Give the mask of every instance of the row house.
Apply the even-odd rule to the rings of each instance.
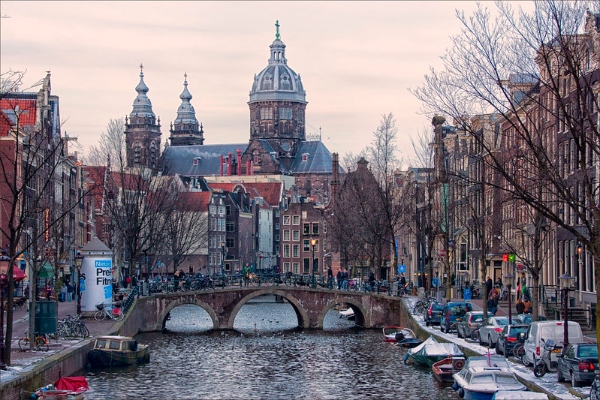
[[[323,262],[324,248],[326,244],[325,233],[322,228],[324,224],[323,209],[317,207],[312,203],[302,201],[302,202],[289,204],[287,209],[281,213],[281,217],[282,221],[281,226],[281,260],[282,272],[286,273],[289,272],[296,274],[323,275],[325,271]]]
[[[75,154],[69,154],[69,137],[61,132],[59,98],[51,92],[51,77],[48,73],[41,81],[41,87],[38,92],[19,92],[18,88],[3,94],[0,100],[0,150],[2,161],[0,165],[3,178],[0,182],[0,228],[2,232],[0,246],[15,261],[14,265],[32,276],[33,268],[38,276],[68,278],[72,275],[74,264],[74,248],[83,243],[81,230],[82,212],[77,206],[80,193],[81,172]]]

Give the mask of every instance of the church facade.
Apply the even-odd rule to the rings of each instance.
[[[305,115],[307,104],[305,91],[299,74],[289,67],[285,52],[286,46],[280,38],[279,27],[277,22],[275,39],[270,46],[270,56],[267,66],[254,76],[248,103],[250,115],[248,143],[218,144],[205,144],[204,127],[197,120],[186,76],[176,119],[171,123],[169,142],[160,156],[161,131],[160,122],[152,111],[152,106],[147,94],[149,90],[143,80],[144,75],[142,70],[132,111],[126,123],[126,139],[128,167],[146,167],[166,175],[178,174],[191,190],[201,187],[200,180],[210,177],[229,177],[230,181],[243,181],[245,176],[268,176],[272,179],[278,176],[293,176],[295,183],[294,188],[285,188],[317,204],[327,204],[331,196],[331,188],[333,156],[320,140],[306,140]],[[335,163],[339,173],[345,172]]]

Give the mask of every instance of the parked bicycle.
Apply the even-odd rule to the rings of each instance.
[[[81,321],[80,316],[73,316],[69,315],[64,319],[58,320],[57,327],[57,337],[79,337],[86,338],[90,336],[90,332],[83,322]]]
[[[107,309],[104,304],[97,304],[96,307],[98,310],[94,315],[94,320],[101,321],[105,319],[111,319],[116,321],[120,321],[124,318],[124,314],[122,311],[121,307],[117,307],[115,306],[110,309]]]
[[[34,337],[34,349],[37,351],[49,351],[49,344],[48,340],[44,334],[41,335],[35,332]],[[30,349],[30,339],[27,335],[27,330],[25,333],[26,336],[18,340],[18,344],[21,351],[25,351]]]

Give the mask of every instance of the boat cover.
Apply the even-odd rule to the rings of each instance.
[[[58,390],[69,390],[75,392],[83,392],[89,390],[88,382],[84,376],[74,376],[70,377],[65,377],[61,378],[54,383],[55,388]]]
[[[455,343],[439,343],[435,338],[431,336],[426,340],[416,347],[408,350],[408,354],[413,355],[420,355],[426,357],[439,357],[443,356],[445,357],[449,355],[456,356],[464,356],[463,352],[460,349]]]

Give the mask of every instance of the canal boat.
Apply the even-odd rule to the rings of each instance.
[[[344,318],[350,320],[354,320],[355,314],[354,316],[354,311],[352,308],[348,308],[348,309],[340,311],[339,312],[340,315],[339,318]]]
[[[453,374],[459,372],[464,367],[465,363],[465,357],[457,357],[449,356],[439,361],[434,363],[431,368],[432,368],[433,375],[436,380],[442,383],[451,383],[454,381]]]
[[[52,384],[39,389],[31,397],[39,400],[80,400],[84,399],[84,393],[89,390],[88,382],[84,376],[75,376],[71,377],[65,377],[61,378]]]
[[[148,363],[150,358],[148,345],[138,344],[137,340],[133,338],[125,336],[100,336],[95,339],[93,347],[88,353],[87,357],[89,364],[93,367],[122,366]]]
[[[404,362],[408,364],[420,365],[431,368],[434,363],[443,359],[449,356],[458,357],[464,357],[464,353],[460,349],[455,343],[440,343],[432,336],[419,345],[407,351],[404,357]]]
[[[501,391],[521,392],[526,390],[525,385],[518,381],[513,372],[508,369],[501,367],[495,367],[478,366],[466,368],[464,366],[461,371],[453,375],[454,381],[458,396],[466,400],[492,400],[496,392]]]
[[[382,330],[383,332],[384,341],[388,342],[395,343],[403,347],[410,348],[415,347],[422,343],[422,340],[418,339],[414,332],[411,329],[399,326],[384,326]]]

